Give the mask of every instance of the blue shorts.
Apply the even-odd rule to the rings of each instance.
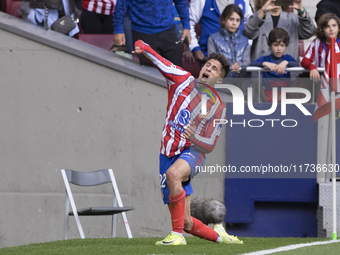
[[[195,171],[196,166],[204,166],[205,162],[205,154],[201,153],[195,149],[191,148],[185,150],[180,154],[170,158],[160,153],[160,183],[164,204],[168,204],[170,202],[169,197],[169,189],[167,185],[166,178],[166,172],[175,161],[180,158],[186,160],[190,166],[191,172],[190,179],[182,184],[183,188],[188,196],[193,193],[193,190],[190,181],[198,172]]]

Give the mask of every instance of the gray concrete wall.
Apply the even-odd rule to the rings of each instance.
[[[166,206],[163,207],[159,189],[158,158],[161,131],[165,114],[166,91],[163,78],[155,69],[139,66],[132,62],[101,49],[51,31],[46,31],[0,12],[0,73],[1,77],[0,110],[1,121],[0,136],[0,170],[2,174],[0,180],[0,248],[38,242],[44,242],[63,239],[63,228],[65,197],[60,169],[67,168],[84,171],[113,167],[124,205],[134,205],[136,210],[127,214],[134,237],[166,236],[170,230],[170,216]],[[210,176],[199,174],[193,181],[194,193],[193,197],[212,197],[223,201],[224,195],[224,183],[223,174]],[[78,201],[80,206],[111,204],[110,187],[87,189],[83,191],[75,188],[75,198],[86,195]],[[110,237],[110,217],[81,217],[86,237]],[[208,156],[207,165],[224,165],[225,149],[225,128],[214,152]],[[318,163],[325,163],[325,137],[328,131],[328,122],[326,117],[319,124],[318,155]],[[79,238],[74,219],[70,218],[70,238]],[[127,236],[119,215],[117,233],[121,237]],[[318,1],[305,2],[308,11]]]
[[[88,171],[106,168],[113,168],[124,204],[134,206],[136,210],[126,214],[134,237],[166,236],[170,230],[170,216],[161,199],[159,187],[158,160],[161,132],[164,120],[167,94],[163,79],[157,70],[140,66],[106,51],[51,31],[46,31],[0,12],[0,72],[1,82],[0,105],[1,126],[0,131],[0,205],[0,247],[4,247],[63,239],[63,228],[65,201],[64,189],[60,169],[65,168],[83,171]],[[195,193],[193,197],[213,197],[223,201],[224,191],[224,178],[196,178],[193,183]],[[111,205],[110,187],[81,190],[75,189],[75,198],[85,195],[78,202],[80,206]],[[106,217],[81,217],[86,237],[110,237],[110,216]],[[213,155],[209,155],[209,162],[224,164],[225,135],[223,133]],[[70,218],[70,238],[79,238],[74,219]],[[120,215],[116,234],[120,237],[127,237]]]

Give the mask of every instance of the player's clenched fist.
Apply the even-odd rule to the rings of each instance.
[[[131,52],[135,54],[140,54],[144,52],[144,44],[142,40],[139,40],[135,42],[135,50]]]
[[[183,134],[182,134],[184,138],[188,140],[192,140],[194,137],[196,130],[196,126],[193,124],[192,124],[188,126],[185,130]]]

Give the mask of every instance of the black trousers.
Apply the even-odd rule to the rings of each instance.
[[[163,57],[171,62],[176,65],[182,67],[182,55],[183,51],[182,47],[182,43],[178,43],[179,41],[178,36],[175,30],[175,24],[167,30],[158,33],[152,34],[146,34],[142,33],[132,30],[132,35],[134,44],[138,40],[142,40],[146,43],[150,45],[153,49]],[[140,64],[145,65],[151,65],[151,63],[141,55],[139,55]]]
[[[113,15],[109,15],[99,14],[95,12],[91,12],[86,10],[87,9],[83,9],[81,16],[81,27],[83,30],[85,34],[113,34]]]

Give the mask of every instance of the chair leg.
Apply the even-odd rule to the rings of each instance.
[[[81,238],[84,239],[85,237],[83,229],[81,224],[80,221],[79,217],[77,212],[75,210],[74,215],[77,225]]]
[[[127,213],[123,212],[120,214],[122,215],[123,221],[125,225],[126,230],[128,237],[129,238],[133,238],[130,227],[129,226],[128,220],[127,219],[126,214]]]
[[[123,205],[118,188],[114,175],[113,170],[108,168],[111,179],[113,187],[114,192],[115,194],[115,198],[118,203],[119,208],[120,207],[123,207]],[[128,237],[131,238],[133,238],[132,235],[127,218],[125,212],[122,212],[121,214],[124,222]],[[114,202],[115,204],[115,199]]]
[[[115,214],[113,215],[112,216],[112,228],[111,230],[112,238],[116,237],[116,229],[117,215]]]
[[[67,195],[67,196],[66,200],[70,200],[68,201],[70,202],[65,204],[68,205],[65,207],[69,206],[69,203],[70,203],[77,225],[81,238],[84,239],[85,237],[81,224],[79,218],[77,210],[73,197],[66,173],[64,168],[61,171],[64,182]]]
[[[66,196],[65,208],[64,223],[64,239],[67,240],[68,238],[69,221],[69,199],[67,193]]]

